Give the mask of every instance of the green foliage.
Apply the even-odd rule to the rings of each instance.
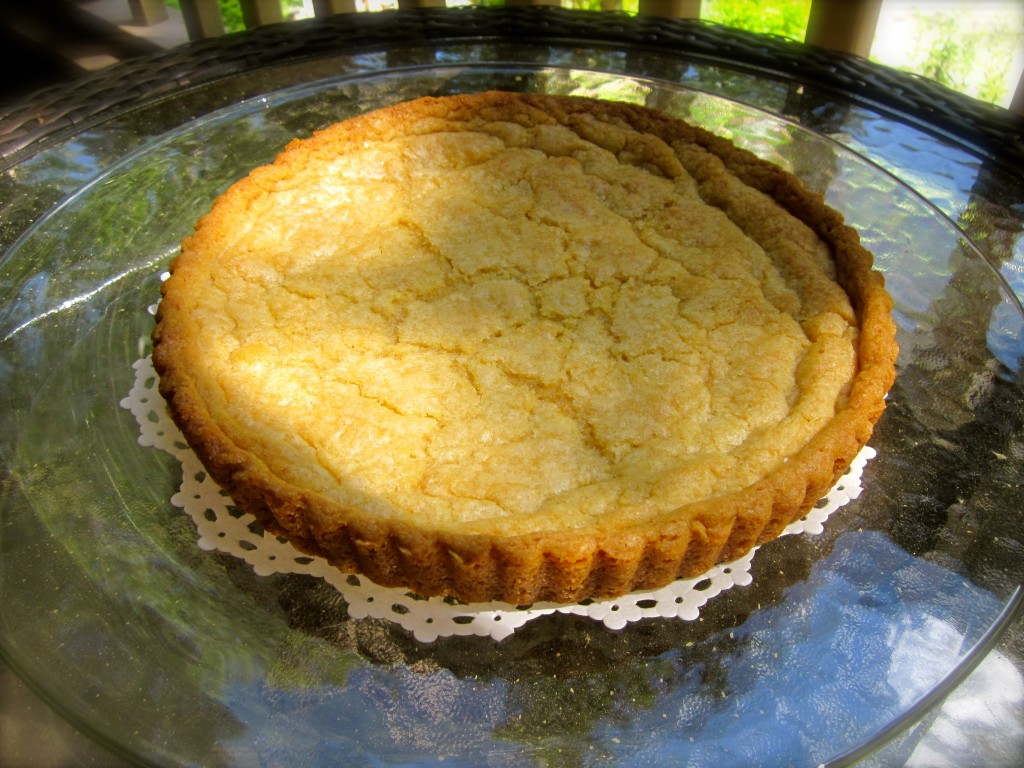
[[[224,25],[225,31],[230,32],[240,31],[245,29],[240,3],[236,0],[218,0]]]
[[[229,33],[244,30],[245,26],[242,12],[239,0],[218,0],[225,31]],[[288,19],[294,14],[303,10],[303,0],[282,0],[282,9],[284,18]],[[180,0],[165,0],[166,4],[171,7],[180,9]]]
[[[1013,55],[1014,47],[1020,43],[1021,33],[1013,35],[996,28],[977,29],[971,26],[967,12],[923,14],[915,9],[915,19],[918,32],[912,59],[903,69],[932,79],[954,90],[974,96],[985,102],[997,103],[1004,99],[1006,68]]]
[[[807,24],[811,0],[702,0],[700,17],[705,20],[760,33],[774,34],[802,40]],[[601,10],[601,0],[562,0],[561,4],[565,7],[584,10]],[[638,12],[639,0],[620,0],[621,10],[634,14]],[[489,0],[471,0],[475,4],[488,4]],[[497,0],[497,4],[503,4],[504,0]]]
[[[810,11],[811,0],[703,0],[700,15],[702,19],[759,33],[772,34],[803,41]]]

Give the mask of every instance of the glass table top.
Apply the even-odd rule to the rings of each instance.
[[[1013,167],[955,140],[858,100],[729,65],[654,52],[582,46],[576,41],[510,46],[491,40],[461,40],[418,48],[378,46],[252,69],[119,112],[16,157],[3,174],[0,214],[0,642],[6,661],[69,720],[128,761],[159,765],[649,765],[841,764],[882,752],[886,764],[901,763],[916,745],[914,723],[983,656],[1019,609],[1022,569],[1022,331],[1024,182]],[[138,445],[138,426],[119,403],[133,384],[132,362],[146,355],[161,272],[216,195],[254,166],[270,161],[291,138],[360,112],[416,96],[476,91],[492,88],[586,95],[646,104],[709,128],[800,176],[858,229],[894,296],[901,349],[897,381],[871,444],[878,454],[864,470],[864,494],[833,515],[821,535],[786,537],[762,548],[753,560],[751,585],[731,589],[706,604],[697,620],[648,619],[615,631],[585,618],[558,615],[534,621],[503,641],[467,636],[422,643],[390,621],[350,618],[340,593],[319,578],[292,575],[258,576],[240,559],[198,549],[195,525],[169,501],[180,480],[180,466],[164,453]]]

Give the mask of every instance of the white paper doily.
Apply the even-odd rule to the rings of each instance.
[[[498,603],[465,604],[442,598],[422,598],[400,589],[381,587],[360,576],[343,574],[324,560],[301,553],[285,540],[263,532],[253,516],[237,511],[230,497],[209,477],[167,413],[164,400],[157,391],[157,375],[148,356],[134,363],[135,383],[120,405],[134,414],[140,429],[139,444],[165,451],[181,461],[182,481],[179,491],[172,496],[171,503],[183,509],[195,520],[201,550],[218,550],[239,557],[251,565],[257,574],[294,573],[322,577],[341,593],[353,618],[375,617],[396,622],[424,643],[451,635],[477,635],[502,640],[533,619],[551,613],[581,615],[602,622],[610,629],[619,629],[633,621],[654,617],[696,619],[703,604],[728,588],[751,584],[749,569],[755,551],[731,563],[719,565],[697,578],[681,580],[658,590],[580,604],[537,604],[524,608]],[[834,488],[802,519],[788,526],[782,534],[821,534],[823,523],[833,512],[861,494],[861,470],[876,452],[866,446]]]

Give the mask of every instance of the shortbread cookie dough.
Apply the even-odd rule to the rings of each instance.
[[[793,176],[700,129],[643,107],[577,98],[492,92],[404,103],[340,123],[288,146],[272,165],[256,169],[218,199],[174,261],[159,310],[153,356],[172,415],[212,476],[269,529],[346,570],[423,594],[520,604],[610,596],[695,575],[772,538],[823,495],[868,439],[893,379],[896,351],[889,298],[855,232]]]

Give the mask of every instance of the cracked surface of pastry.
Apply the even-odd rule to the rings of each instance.
[[[274,165],[258,169],[221,198],[176,259],[161,307],[155,357],[172,413],[229,491],[255,476],[262,519],[330,556],[331,531],[349,526],[348,514],[401,539],[404,533],[511,538],[576,532],[599,537],[665,522],[704,528],[707,502],[736,495],[779,472],[846,409],[861,371],[861,320],[869,300],[843,289],[834,250],[815,217],[800,217],[736,172],[734,157],[705,135],[643,108],[504,94],[408,103],[335,126],[287,149]],[[874,287],[869,256],[854,279]],[[773,179],[761,164],[740,153],[740,162]],[[447,541],[448,558],[467,558]]]

